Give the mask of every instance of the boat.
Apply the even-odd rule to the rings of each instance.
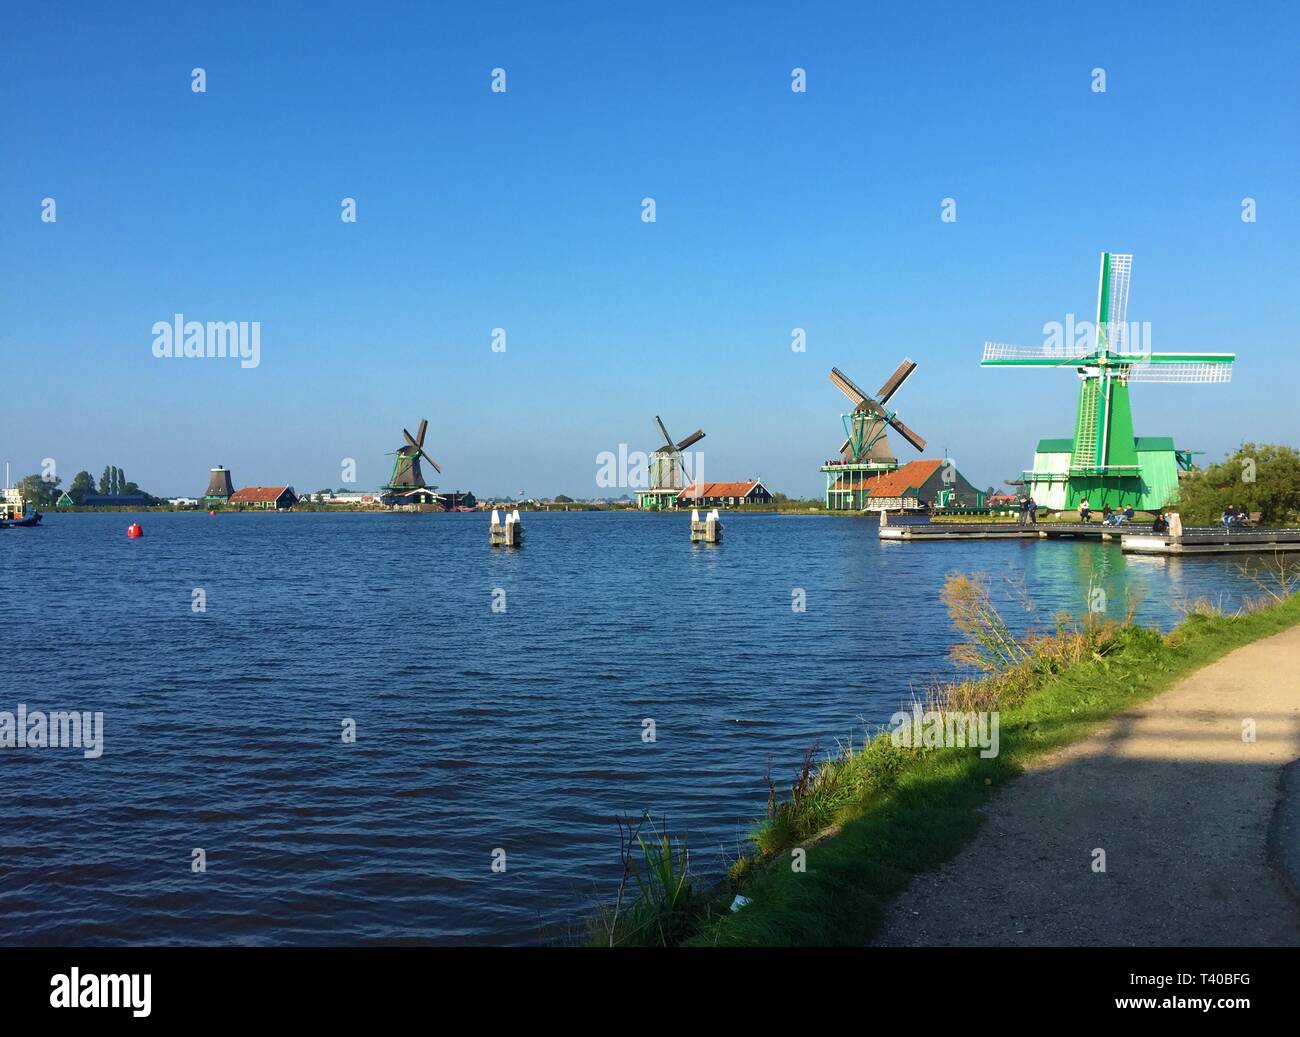
[[[42,518],[42,514],[31,507],[17,488],[7,487],[0,491],[0,528],[32,527],[38,525]]]

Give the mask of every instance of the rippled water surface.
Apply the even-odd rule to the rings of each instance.
[[[527,547],[511,553],[488,548],[485,515],[143,514],[144,539],[127,540],[128,515],[50,515],[41,529],[0,531],[0,639],[5,667],[0,709],[104,711],[104,755],[90,760],[72,748],[1,749],[0,941],[26,943],[199,943],[526,942],[564,937],[618,882],[618,817],[650,811],[689,838],[697,869],[719,873],[765,806],[765,769],[787,786],[803,750],[818,739],[825,750],[886,718],[911,688],[944,671],[952,633],[937,595],[947,571],[989,571],[1016,624],[1028,618],[1011,604],[1006,577],[1023,578],[1041,613],[1082,608],[1090,584],[1104,588],[1114,611],[1135,596],[1142,620],[1172,626],[1174,599],[1203,595],[1229,603],[1245,588],[1233,560],[1131,560],[1109,545],[1062,542],[880,543],[874,523],[859,518],[728,516],[725,544],[691,546],[685,515],[526,514]],[[343,718],[356,720],[356,744],[341,740]],[[193,849],[206,851],[206,874],[191,871]],[[506,851],[506,873],[490,870],[495,849]],[[657,741],[642,741],[643,719],[654,718]],[[194,588],[206,592],[207,612],[192,611]],[[806,612],[791,609],[796,588],[806,592]],[[491,611],[496,590],[504,591],[505,612]]]

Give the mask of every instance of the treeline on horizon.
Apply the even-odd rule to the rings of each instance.
[[[97,483],[89,471],[83,470],[76,473],[66,491],[73,504],[79,506],[83,504],[87,496],[130,496],[141,494],[151,503],[156,499],[144,491],[133,481],[128,481],[121,467],[106,465]],[[62,479],[56,475],[31,474],[22,478],[17,485],[24,498],[38,507],[53,507],[65,491],[61,487]]]

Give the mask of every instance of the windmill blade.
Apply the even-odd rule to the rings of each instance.
[[[830,380],[857,406],[867,401],[869,397],[837,368],[833,367],[830,373]]]
[[[914,432],[895,417],[887,418],[889,426],[898,432],[918,451],[924,451],[926,444],[926,440]]]
[[[1154,352],[1137,352],[1111,356],[1113,362],[1129,362],[1136,365],[1143,364],[1180,364],[1184,363],[1203,364],[1220,364],[1229,365],[1235,362],[1235,353]]]
[[[906,357],[888,380],[883,384],[875,397],[880,404],[884,405],[916,368],[917,364]]]
[[[676,450],[680,452],[686,449],[706,436],[702,429],[698,429],[680,442],[676,444]]]
[[[1231,363],[1217,362],[1166,362],[1135,364],[1128,369],[1128,382],[1161,383],[1211,384],[1230,382],[1233,368]]]
[[[1048,345],[1029,347],[986,341],[980,366],[1070,367],[1095,361],[1096,354],[1092,347],[1070,344],[1064,347],[1055,347]]]
[[[1109,283],[1106,312],[1100,312],[1101,302],[1099,298],[1099,319],[1105,326],[1105,336],[1108,347],[1112,352],[1123,352],[1126,344],[1127,332],[1127,310],[1132,259],[1132,254],[1102,253],[1102,277],[1105,278],[1107,263],[1109,264]]]
[[[432,459],[423,449],[419,449],[419,455],[425,458],[435,471],[441,474],[441,469],[437,462]]]
[[[658,415],[656,415],[655,419],[667,444],[670,448],[677,449],[674,441],[668,432],[664,424]]]
[[[410,433],[407,429],[403,428],[403,435],[410,447],[411,447],[418,451],[422,446],[421,442],[418,442]]]
[[[425,439],[428,424],[427,419],[422,419],[419,425],[416,440],[416,445],[423,447]]]

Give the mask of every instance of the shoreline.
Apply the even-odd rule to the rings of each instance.
[[[932,881],[933,872],[957,858],[999,814],[1004,788],[1055,754],[1068,752],[1236,651],[1300,627],[1300,594],[1293,593],[1274,603],[1231,617],[1196,610],[1167,635],[1131,623],[1114,625],[1072,665],[1030,675],[1033,685],[1020,701],[996,702],[998,674],[955,687],[966,699],[948,706],[962,711],[982,702],[1001,712],[1001,752],[987,759],[968,748],[899,749],[882,730],[871,733],[841,756],[814,762],[779,803],[753,829],[751,854],[738,860],[720,883],[673,902],[667,923],[662,900],[621,923],[607,911],[591,925],[590,942],[605,945],[659,943],[646,932],[671,934],[670,945],[862,946],[875,941],[913,883]],[[646,865],[682,869],[669,842],[666,854],[652,846]],[[730,909],[736,895],[749,901],[737,912]],[[1289,786],[1300,785],[1292,766]],[[1294,819],[1300,811],[1293,803],[1287,816]]]

